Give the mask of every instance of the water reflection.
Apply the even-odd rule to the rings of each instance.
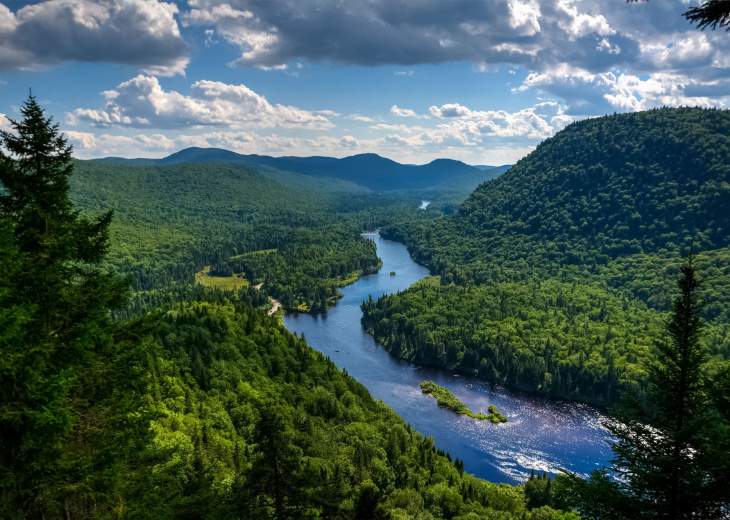
[[[554,473],[563,468],[585,475],[606,463],[611,454],[606,442],[609,435],[601,425],[604,416],[596,409],[587,405],[565,402],[518,392],[472,378],[456,377],[451,373],[417,366],[391,356],[362,329],[360,304],[371,295],[375,298],[405,289],[428,274],[428,270],[412,261],[405,247],[401,244],[385,240],[375,233],[366,235],[376,242],[383,266],[379,274],[366,276],[342,291],[346,295],[324,316],[290,315],[284,316],[284,324],[291,332],[304,333],[311,346],[329,356],[336,364],[365,385],[376,399],[382,399],[422,434],[435,436],[436,446],[465,461],[465,470],[489,481],[514,484],[525,480],[532,469]],[[447,388],[475,412],[486,412],[488,405],[493,404],[509,418],[509,422],[497,425],[454,414],[437,406],[436,400],[421,393],[419,383],[427,379]]]

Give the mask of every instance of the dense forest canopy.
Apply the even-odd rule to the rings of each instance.
[[[289,192],[249,170],[226,166],[222,169],[183,166],[164,171],[73,163],[65,140],[31,96],[23,107],[23,120],[12,124],[21,137],[2,132],[3,143],[11,155],[1,157],[0,276],[0,432],[0,517],[12,519],[143,518],[258,519],[477,518],[570,520],[577,516],[550,508],[551,499],[528,507],[524,488],[487,483],[465,473],[464,466],[409,426],[386,405],[373,399],[365,388],[267,314],[266,298],[250,285],[234,292],[191,286],[189,275],[214,255],[211,269],[224,270],[231,259],[257,271],[267,284],[282,283],[278,270],[247,257],[276,258],[312,274],[315,287],[341,272],[321,272],[333,254],[343,254],[349,241],[363,242],[358,232],[402,209],[366,198],[348,204],[347,211],[333,211],[346,201]],[[132,295],[159,296],[159,307],[151,299],[124,315],[125,298],[132,283]],[[312,233],[330,233],[333,244],[309,243]],[[265,199],[290,202],[287,209],[263,205]],[[299,260],[278,253],[298,246]],[[353,251],[375,260],[373,247]],[[260,191],[235,200],[247,188]],[[303,219],[292,227],[289,212]],[[342,272],[353,268],[344,256]],[[75,211],[71,198],[84,210]]]
[[[300,175],[281,172],[264,175],[243,165],[220,163],[189,163],[160,166],[128,166],[77,160],[70,186],[70,199],[87,213],[114,210],[116,217],[110,227],[112,242],[105,264],[111,270],[132,277],[134,293],[132,305],[115,315],[122,317],[169,301],[195,283],[195,275],[206,269],[222,278],[235,273],[281,301],[286,310],[321,312],[336,301],[339,295],[337,289],[379,266],[374,245],[360,237],[361,231],[375,229],[402,212],[416,213],[420,199],[415,195],[383,196],[363,193],[362,189],[349,183],[309,177],[305,183]],[[255,255],[256,251],[271,251],[266,255]]]
[[[403,293],[365,304],[364,323],[397,355],[424,363],[459,368],[463,371],[525,388],[604,403],[616,402],[620,389],[644,382],[638,361],[652,354],[652,343],[673,295],[668,290],[691,246],[697,254],[697,274],[707,282],[702,295],[708,302],[703,315],[709,322],[706,341],[717,360],[728,359],[730,249],[728,243],[730,217],[730,112],[695,108],[663,109],[616,115],[576,122],[543,143],[499,178],[483,183],[452,217],[408,219],[382,230],[385,236],[405,241],[415,259],[439,275],[435,285],[425,281]]]
[[[728,466],[728,303],[728,181],[728,113],[683,108],[617,116],[573,124],[502,176],[481,185],[453,216],[434,218],[435,211],[418,211],[421,193],[368,194],[350,183],[304,182],[299,174],[259,172],[238,164],[123,165],[73,161],[67,142],[31,96],[10,131],[0,133],[7,155],[0,156],[0,377],[0,514],[3,518],[338,519],[515,519],[638,518],[648,513],[709,511],[713,518],[727,509],[727,493],[721,484]],[[338,299],[337,288],[379,268],[375,247],[359,233],[394,222],[383,234],[406,241],[414,255],[436,272],[400,294],[364,302],[364,324],[396,355],[421,363],[440,365],[535,391],[604,403],[630,395],[636,407],[614,417],[614,472],[629,466],[629,479],[619,484],[599,469],[588,482],[568,474],[532,477],[524,486],[495,485],[466,474],[463,460],[453,460],[346,373],[267,313],[271,295],[292,311],[323,312]],[[507,421],[493,406],[489,415],[474,414],[444,389],[425,381],[422,386],[445,406],[478,419]],[[703,251],[683,267],[680,248],[689,242]],[[635,449],[660,431],[662,441],[654,451]],[[195,284],[210,278],[241,280],[240,285]],[[680,297],[665,289],[680,274]],[[441,200],[443,210],[455,196],[454,191]],[[640,459],[649,469],[641,473],[633,463]]]

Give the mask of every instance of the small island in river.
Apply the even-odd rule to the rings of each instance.
[[[494,423],[508,422],[508,419],[497,410],[496,406],[492,405],[488,407],[489,414],[476,414],[467,408],[464,403],[459,400],[448,390],[430,381],[425,381],[420,384],[422,392],[435,397],[439,406],[444,407],[458,414],[468,415],[470,417],[482,420],[489,420]]]

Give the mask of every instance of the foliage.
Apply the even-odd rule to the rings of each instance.
[[[726,0],[705,0],[701,6],[691,8],[682,15],[691,23],[696,24],[699,29],[703,30],[708,27],[713,30],[719,27],[727,29],[726,31],[730,30],[730,6]]]
[[[144,395],[158,415],[151,428],[155,437],[141,456],[141,463],[123,497],[128,517],[197,518],[451,518],[464,517],[520,519],[526,511],[522,489],[487,483],[464,473],[462,465],[434,447],[433,438],[425,438],[410,427],[386,405],[371,398],[366,388],[335,366],[333,362],[284,329],[276,319],[244,303],[234,304],[223,299],[175,304],[168,309],[153,337],[159,355],[150,361],[151,381]]]
[[[454,462],[382,403],[374,400],[366,389],[260,309],[267,295],[250,285],[236,290],[210,290],[187,282],[207,264],[210,274],[223,274],[234,265],[245,264],[253,279],[272,284],[283,281],[281,258],[317,285],[373,266],[374,247],[358,237],[359,229],[393,213],[383,200],[370,218],[369,201],[311,199],[329,208],[347,205],[334,224],[322,214],[305,216],[294,229],[285,212],[250,207],[216,218],[236,196],[233,188],[215,202],[209,190],[258,182],[273,197],[282,190],[246,170],[210,171],[207,179],[195,175],[200,171],[185,165],[168,171],[94,166],[70,162],[70,149],[31,96],[23,109],[24,121],[12,124],[21,137],[3,133],[3,145],[18,158],[1,157],[0,179],[3,188],[0,221],[0,429],[0,515],[4,518],[254,518],[418,518],[422,520],[441,518],[571,518],[546,506],[528,512],[522,489],[485,482],[464,473],[463,460]],[[111,322],[110,309],[120,319],[127,283],[98,267],[134,275],[136,309],[154,311],[132,321]],[[121,218],[111,233],[119,241],[106,261],[111,212],[94,219],[88,214],[117,207]],[[74,211],[68,196],[68,181],[74,166],[82,171],[75,196],[84,204],[84,214]],[[319,242],[314,229],[326,223]],[[299,194],[292,194],[292,205],[301,204]],[[185,202],[172,211],[169,201]]]
[[[625,396],[623,405],[606,425],[616,439],[611,470],[619,479],[610,481],[605,470],[594,474],[589,482],[576,481],[575,490],[581,505],[593,503],[583,514],[589,518],[725,518],[730,500],[726,479],[730,465],[730,446],[727,442],[727,418],[722,416],[722,403],[712,399],[706,383],[708,352],[701,340],[703,325],[700,315],[702,304],[699,295],[700,284],[690,258],[680,271],[678,283],[680,294],[673,301],[671,317],[666,324],[668,339],[657,343],[658,360],[645,363],[650,390],[645,401],[629,395]]]
[[[370,191],[381,192],[399,190],[411,192],[417,190],[450,191],[455,183],[460,190],[466,188],[466,194],[490,176],[492,168],[478,168],[450,159],[437,159],[426,165],[401,164],[374,154],[360,154],[340,159],[329,157],[274,157],[258,155],[243,155],[223,149],[193,147],[182,150],[162,159],[124,159],[112,157],[100,160],[105,163],[113,163],[131,165],[169,165],[183,163],[228,163],[245,165],[273,178],[285,178],[288,184],[296,184],[299,188],[310,189],[314,186],[317,191],[348,190],[363,193]]]
[[[0,156],[0,239],[2,266],[0,289],[0,350],[0,514],[3,518],[58,517],[63,509],[67,515],[87,516],[122,485],[127,455],[146,441],[145,424],[149,420],[148,409],[138,401],[136,392],[144,382],[144,373],[139,367],[145,351],[145,345],[126,341],[124,331],[141,328],[139,324],[113,328],[108,318],[108,309],[122,306],[128,283],[98,268],[108,247],[107,235],[111,212],[89,219],[74,211],[68,197],[68,181],[73,169],[70,147],[31,95],[21,109],[23,120],[10,122],[14,132],[0,132],[1,146],[11,154]]]
[[[509,422],[505,416],[498,412],[496,406],[492,405],[488,407],[489,414],[480,413],[475,414],[469,409],[448,390],[430,381],[425,381],[420,384],[422,392],[435,397],[439,406],[444,407],[458,414],[464,415],[481,420],[489,420],[494,423]]]
[[[555,280],[529,284],[507,283],[467,287],[441,285],[438,277],[427,277],[403,292],[363,303],[363,323],[389,351],[413,362],[442,367],[524,389],[566,397],[579,397],[596,402],[616,401],[620,389],[633,388],[643,377],[638,362],[649,354],[653,339],[661,335],[661,321],[642,304],[613,296],[593,286],[563,283]]]
[[[279,299],[287,310],[296,311],[303,307],[312,312],[322,312],[339,298],[338,288],[380,267],[373,244],[358,235],[363,231],[376,228],[397,215],[416,212],[418,198],[374,196],[346,186],[336,191],[316,192],[322,186],[314,180],[305,190],[301,181],[291,182],[291,176],[266,176],[238,164],[208,163],[149,166],[123,166],[107,163],[76,161],[71,194],[74,202],[88,212],[115,210],[115,219],[110,228],[112,245],[106,265],[110,270],[132,276],[134,293],[129,310],[114,313],[117,319],[143,312],[148,301],[161,299],[161,293],[179,291],[181,285],[194,284],[198,273],[208,266],[213,277],[228,278],[234,273],[246,272],[248,280],[263,284],[264,293]],[[207,284],[232,288],[230,283],[207,278]],[[269,255],[246,255],[260,250],[273,250]]]
[[[703,312],[708,324],[707,344],[716,364],[730,356],[728,336],[730,261],[727,230],[730,224],[730,114],[726,111],[683,108],[608,116],[575,123],[539,145],[535,151],[494,180],[482,184],[452,217],[433,218],[427,211],[381,230],[384,237],[404,241],[415,260],[439,275],[440,290],[419,288],[365,306],[366,324],[396,355],[417,361],[480,373],[491,379],[529,389],[604,403],[616,402],[619,388],[647,385],[637,362],[650,354],[648,338],[663,334],[657,325],[671,302],[662,289],[681,266],[681,255],[692,238],[703,252],[697,259],[698,272],[707,282],[709,304]],[[497,309],[494,301],[482,301],[470,293],[497,298],[507,309]],[[562,294],[561,302],[549,293],[550,288]],[[461,317],[447,307],[464,309]],[[440,310],[429,310],[426,298]],[[464,292],[467,303],[456,302]],[[543,347],[551,338],[551,349]]]

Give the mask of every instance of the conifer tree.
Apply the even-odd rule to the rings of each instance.
[[[627,396],[623,405],[606,425],[617,440],[612,446],[614,453],[611,470],[620,478],[613,482],[606,471],[596,471],[589,482],[574,481],[579,507],[586,518],[701,519],[726,518],[730,488],[726,485],[728,453],[716,448],[716,435],[722,423],[716,408],[707,394],[706,364],[710,355],[701,340],[703,324],[700,314],[703,304],[699,296],[700,285],[690,256],[682,268],[678,286],[681,294],[673,301],[671,317],[666,324],[667,340],[657,342],[658,359],[646,366],[649,389],[647,400]]]
[[[708,0],[698,7],[692,7],[682,15],[691,23],[697,24],[698,29],[703,30],[708,27],[712,29],[723,28],[730,32],[730,3],[726,0]]]
[[[0,213],[3,281],[0,291],[0,320],[8,320],[13,327],[0,335],[0,517],[53,517],[59,507],[68,512],[78,507],[70,497],[83,488],[82,508],[90,507],[88,497],[94,494],[96,464],[109,464],[98,451],[94,459],[81,460],[80,451],[88,450],[96,427],[104,421],[92,413],[103,391],[114,379],[107,373],[117,360],[110,332],[109,309],[122,306],[129,284],[97,268],[107,249],[111,211],[91,220],[75,212],[68,197],[70,175],[73,170],[70,146],[31,95],[21,108],[22,120],[9,122],[14,132],[0,131],[0,144],[8,154],[0,153]],[[105,411],[108,420],[114,414]],[[82,434],[79,424],[85,421]]]

